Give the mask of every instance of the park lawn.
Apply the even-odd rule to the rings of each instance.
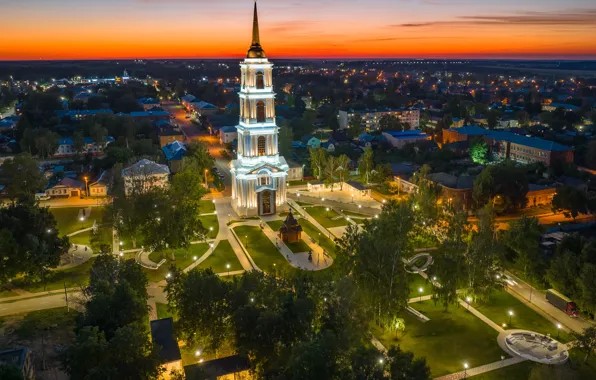
[[[355,212],[354,212],[347,210],[343,210],[342,212],[346,215],[352,217],[356,217],[355,221],[356,220],[357,221],[362,220],[358,218],[364,218],[369,219],[373,217],[374,216],[366,214]]]
[[[335,260],[337,253],[337,247],[333,240],[323,234],[322,233],[319,240],[319,235],[320,231],[311,223],[308,220],[301,218],[298,223],[303,227],[303,232],[320,245],[326,252],[328,254]]]
[[[436,377],[463,370],[463,363],[467,362],[471,368],[501,360],[501,355],[508,356],[505,352],[500,349],[496,340],[498,333],[462,307],[450,306],[448,311],[444,313],[442,305],[437,305],[432,300],[411,304],[414,308],[429,317],[430,321],[423,323],[404,311],[400,317],[404,318],[406,328],[404,332],[399,334],[399,340],[395,341],[395,331],[382,332],[376,325],[372,327],[373,333],[388,350],[393,345],[400,345],[402,349],[413,352],[417,357],[426,357],[427,364],[431,367],[431,376]]]
[[[158,319],[173,317],[173,315],[168,309],[168,305],[163,303],[156,303],[156,311]]]
[[[57,227],[61,235],[67,235],[73,232],[93,226],[94,221],[101,225],[103,219],[104,209],[100,207],[91,207],[91,214],[86,216],[83,221],[80,221],[79,216],[79,211],[84,208],[80,207],[71,207],[67,208],[51,208],[50,211],[54,216],[57,222]]]
[[[215,205],[212,200],[201,200],[199,204],[199,210],[201,214],[212,213],[216,210]]]
[[[10,297],[17,296],[20,294],[12,290],[1,288],[0,289],[0,298]]]
[[[321,225],[326,228],[345,226],[349,223],[345,218],[340,216],[337,212],[331,209],[327,213],[326,207],[320,206],[314,206],[309,208],[305,210]],[[338,219],[333,219],[338,217]]]
[[[199,219],[201,220],[203,227],[209,231],[207,235],[208,239],[215,239],[219,231],[219,224],[218,220],[217,215],[208,215],[206,216],[201,216]],[[212,230],[209,229],[211,228]]]
[[[204,243],[199,244],[193,244],[188,248],[183,248],[175,249],[174,254],[175,260],[171,260],[171,250],[161,251],[161,257],[165,258],[166,262],[157,269],[142,268],[146,274],[149,282],[158,282],[166,279],[166,276],[169,271],[171,266],[174,265],[180,269],[183,270],[192,264],[196,260],[192,259],[196,256],[198,258],[202,256],[208,249],[208,244]],[[157,253],[155,257],[159,257],[160,253]],[[161,259],[160,257],[156,263],[158,263]]]
[[[294,253],[302,253],[311,251],[311,249],[303,240],[299,240],[299,241],[292,243],[283,243]]]
[[[66,288],[85,286],[89,284],[89,273],[94,261],[94,258],[91,259],[82,264],[63,270],[52,271],[48,276],[49,278],[44,288],[44,282],[37,282],[28,284],[19,279],[13,281],[15,287],[34,293],[62,289],[66,286]]]
[[[240,226],[234,228],[234,229],[242,245],[243,244],[256,264],[261,270],[270,271],[276,267],[275,269],[286,271],[291,271],[294,269],[287,261],[274,245],[261,230],[259,226]]]
[[[505,323],[509,326],[509,320],[508,311],[511,310],[514,314],[511,319],[511,325],[506,328],[520,329],[524,329],[543,334],[549,334],[556,339],[558,334],[556,325],[539,314],[512,295],[503,290],[492,293],[489,300],[473,306],[479,311],[498,325]],[[569,334],[564,331],[560,331],[560,340],[563,342],[568,342],[572,339]]]
[[[424,278],[418,274],[408,273],[408,277],[410,293],[409,296],[411,298],[415,298],[420,296],[424,296],[432,294],[432,283]],[[418,292],[421,287],[423,290],[422,292]]]
[[[580,350],[577,348],[573,348],[569,351],[570,357],[569,361],[572,363],[572,367],[577,371],[576,376],[573,380],[592,380],[596,378],[596,356],[593,352],[589,357],[588,360],[584,363],[585,352]]]
[[[529,379],[530,373],[535,364],[534,362],[530,361],[526,361],[520,363],[485,373],[484,374],[476,375],[472,378],[475,380],[501,380],[505,379],[510,380],[525,380]]]
[[[315,205],[312,203],[300,201],[296,201],[297,204],[303,207],[309,207]]]
[[[69,312],[67,306],[29,312],[23,315],[18,326],[14,331],[15,335],[20,339],[28,340],[37,338],[44,330],[47,331],[48,329],[57,330],[68,330],[72,331],[76,325],[76,318],[80,313],[71,307]]]
[[[69,237],[69,240],[72,245],[83,245],[90,246],[90,240],[92,233],[91,231],[86,231]]]
[[[281,220],[274,220],[276,221],[271,221],[267,222],[267,223],[271,229],[277,233],[283,224],[285,222]]]
[[[86,231],[69,237],[69,240],[72,245],[83,245],[90,246],[90,242],[92,234],[92,231]],[[111,226],[104,226],[98,226],[98,231],[101,244],[106,244],[112,247],[112,231]]]
[[[233,271],[242,270],[243,268],[236,255],[231,245],[228,240],[221,240],[218,244],[213,253],[205,260],[196,267],[201,269],[211,268],[216,273],[226,273],[229,271]],[[230,265],[229,269],[225,266]]]

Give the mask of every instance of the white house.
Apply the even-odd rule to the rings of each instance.
[[[125,188],[125,193],[127,196],[135,192],[144,192],[155,187],[166,187],[168,184],[168,178],[170,174],[170,171],[167,165],[158,164],[153,161],[147,159],[143,159],[126,168],[122,169],[122,176]]]
[[[83,154],[92,153],[90,154],[96,155],[101,153],[106,149],[107,145],[115,141],[113,137],[107,136],[103,144],[96,144],[95,141],[88,137],[85,138],[85,143],[83,148],[80,153]],[[56,153],[52,156],[56,157],[60,157],[73,156],[77,154],[74,145],[72,138],[68,137],[64,137],[59,140],[59,145]]]
[[[237,128],[234,126],[226,126],[219,129],[219,133],[220,141],[222,144],[226,144],[231,143],[235,140],[237,139]]]

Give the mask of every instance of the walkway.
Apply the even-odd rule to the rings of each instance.
[[[473,376],[496,370],[512,365],[514,365],[526,361],[526,359],[518,357],[513,357],[496,362],[472,368],[466,370],[435,378],[434,380],[453,380],[462,379]]]
[[[227,222],[235,219],[239,219],[239,217],[230,204],[231,200],[228,196],[224,198],[215,199],[215,204],[218,217],[219,227],[219,231],[216,240],[228,240],[244,270],[249,271],[257,268],[251,262],[243,249],[238,242],[237,238],[228,225]]]

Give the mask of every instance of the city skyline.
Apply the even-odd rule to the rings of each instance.
[[[498,2],[463,0],[454,1],[432,0],[371,0],[364,3],[353,0],[295,0],[290,2],[259,0],[262,44],[271,58],[406,58],[521,59],[596,59],[596,40],[590,37],[596,33],[596,7],[591,0],[572,0],[564,2],[552,0],[504,1]],[[0,25],[0,34],[11,37],[0,46],[0,60],[120,59],[205,58],[241,58],[246,49],[252,8],[251,0],[222,0],[215,3],[185,0],[105,0],[100,3],[82,0],[62,0],[49,2],[40,0],[0,0],[0,13],[11,16]]]

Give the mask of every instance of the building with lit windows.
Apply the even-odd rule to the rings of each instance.
[[[372,110],[356,111],[352,110],[346,111],[338,111],[338,122],[341,130],[348,128],[353,117],[358,116],[362,117],[362,128],[366,131],[374,131],[379,129],[379,122],[384,115],[392,116],[397,118],[402,123],[407,123],[410,127],[410,129],[418,129],[419,125],[420,113],[420,109],[386,109],[382,110]]]
[[[237,129],[238,139],[237,158],[231,162],[232,192],[232,206],[239,215],[269,215],[286,208],[286,183],[289,167],[285,159],[279,155],[278,146],[278,128],[276,124],[272,74],[273,64],[269,62],[260,44],[257,9],[255,1],[253,21],[252,43],[245,59],[241,64],[240,117]]]

